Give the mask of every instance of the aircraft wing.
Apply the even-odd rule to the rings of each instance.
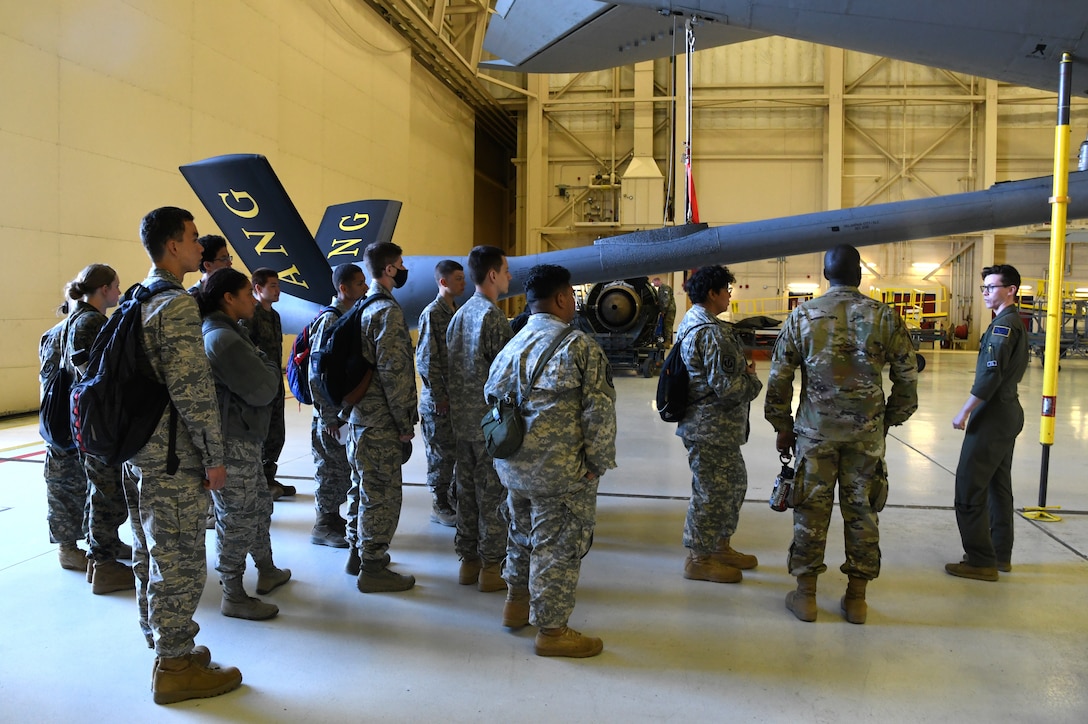
[[[604,3],[593,0],[500,0],[488,26],[484,48],[502,60],[480,64],[499,69],[533,72],[571,72],[600,69],[683,52],[683,18],[695,15],[704,19],[696,30],[697,50],[772,34],[868,53],[1056,92],[1058,83],[1058,63],[1064,51],[1074,55],[1073,94],[1088,97],[1088,2],[1077,0],[625,0]],[[675,51],[670,34],[677,19],[678,41]]]

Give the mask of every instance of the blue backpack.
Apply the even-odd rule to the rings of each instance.
[[[327,306],[322,308],[317,316],[299,332],[292,344],[291,351],[287,361],[286,374],[288,387],[295,399],[301,404],[312,405],[313,401],[309,381],[310,359],[312,351],[311,347],[310,330],[314,323],[324,314],[332,311],[338,318],[342,316],[342,312],[334,306]]]

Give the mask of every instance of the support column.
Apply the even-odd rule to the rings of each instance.
[[[996,80],[985,80],[985,93],[983,133],[984,134],[979,161],[982,182],[981,189],[989,188],[997,182],[998,84]],[[976,257],[977,267],[968,276],[974,282],[968,287],[974,301],[971,327],[969,331],[968,342],[972,349],[977,349],[978,341],[988,325],[992,317],[976,287],[980,284],[980,275],[982,268],[995,264],[995,235],[992,230],[982,233],[980,241],[976,245]]]
[[[826,141],[824,165],[825,169],[825,210],[842,209],[842,190],[845,116],[844,105],[844,49],[830,47],[826,49],[825,76],[825,91],[828,97],[828,106],[826,114]]]
[[[543,251],[541,230],[545,223],[547,200],[549,192],[548,183],[547,122],[544,116],[544,106],[548,98],[550,80],[547,74],[527,74],[528,93],[525,118],[524,159],[524,188],[525,210],[523,233],[519,235],[519,248],[515,250],[518,255],[536,254]]]

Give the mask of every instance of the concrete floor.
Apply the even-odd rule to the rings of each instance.
[[[215,661],[240,667],[245,683],[233,694],[164,707],[152,704],[149,683],[153,654],[143,645],[132,595],[93,596],[81,575],[60,569],[46,530],[41,448],[34,419],[0,422],[0,721],[47,722],[224,720],[261,722],[418,721],[476,722],[791,721],[1088,722],[1088,488],[1083,475],[1088,427],[1088,360],[1062,361],[1056,443],[1050,461],[1048,503],[1062,506],[1060,523],[1039,523],[1017,517],[1013,571],[995,584],[952,578],[942,567],[962,555],[951,504],[954,471],[962,434],[950,427],[973,379],[974,352],[932,352],[920,386],[921,411],[888,439],[891,497],[882,517],[883,575],[869,587],[870,618],[864,627],[844,623],[837,607],[843,591],[841,520],[833,520],[816,624],[801,623],[785,610],[782,598],[794,585],[784,566],[792,519],[765,503],[779,465],[760,399],[753,407],[751,441],[744,449],[751,479],[735,547],[759,556],[761,565],[736,586],[683,580],[681,534],[690,482],[683,445],[650,409],[655,381],[619,375],[619,467],[602,479],[595,544],[584,563],[572,626],[605,639],[605,653],[589,660],[542,659],[532,655],[532,628],[512,634],[499,625],[503,596],[457,585],[451,530],[431,523],[420,448],[405,469],[405,506],[391,551],[396,569],[416,575],[417,587],[409,593],[362,595],[343,571],[346,552],[309,544],[313,513],[308,411],[288,401],[288,444],[282,457],[282,478],[300,488],[298,497],[275,504],[273,538],[276,562],[293,570],[293,581],[266,598],[281,606],[280,617],[262,623],[221,617],[209,535],[209,580],[196,617]],[[1029,422],[1019,440],[1014,471],[1017,505],[1036,505],[1040,472],[1038,409],[1043,375],[1036,359],[1020,388]]]

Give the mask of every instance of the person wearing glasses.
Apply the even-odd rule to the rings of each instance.
[[[1027,335],[1018,311],[1017,300],[1021,279],[1019,272],[1009,264],[985,267],[981,273],[983,284],[980,288],[986,305],[995,315],[980,341],[974,382],[967,400],[952,422],[953,429],[966,430],[955,478],[955,506],[957,522],[965,554],[962,561],[945,565],[946,572],[955,576],[992,582],[998,580],[998,571],[1010,572],[1013,541],[1013,502],[1011,472],[1014,443],[1024,424],[1024,413],[1018,397],[1017,386],[1027,369],[1029,355]]]
[[[229,252],[226,239],[220,235],[208,234],[200,237],[197,241],[203,249],[199,270],[203,274],[197,283],[187,289],[188,293],[194,295],[202,289],[209,276],[217,270],[223,268],[232,268],[233,258]]]

